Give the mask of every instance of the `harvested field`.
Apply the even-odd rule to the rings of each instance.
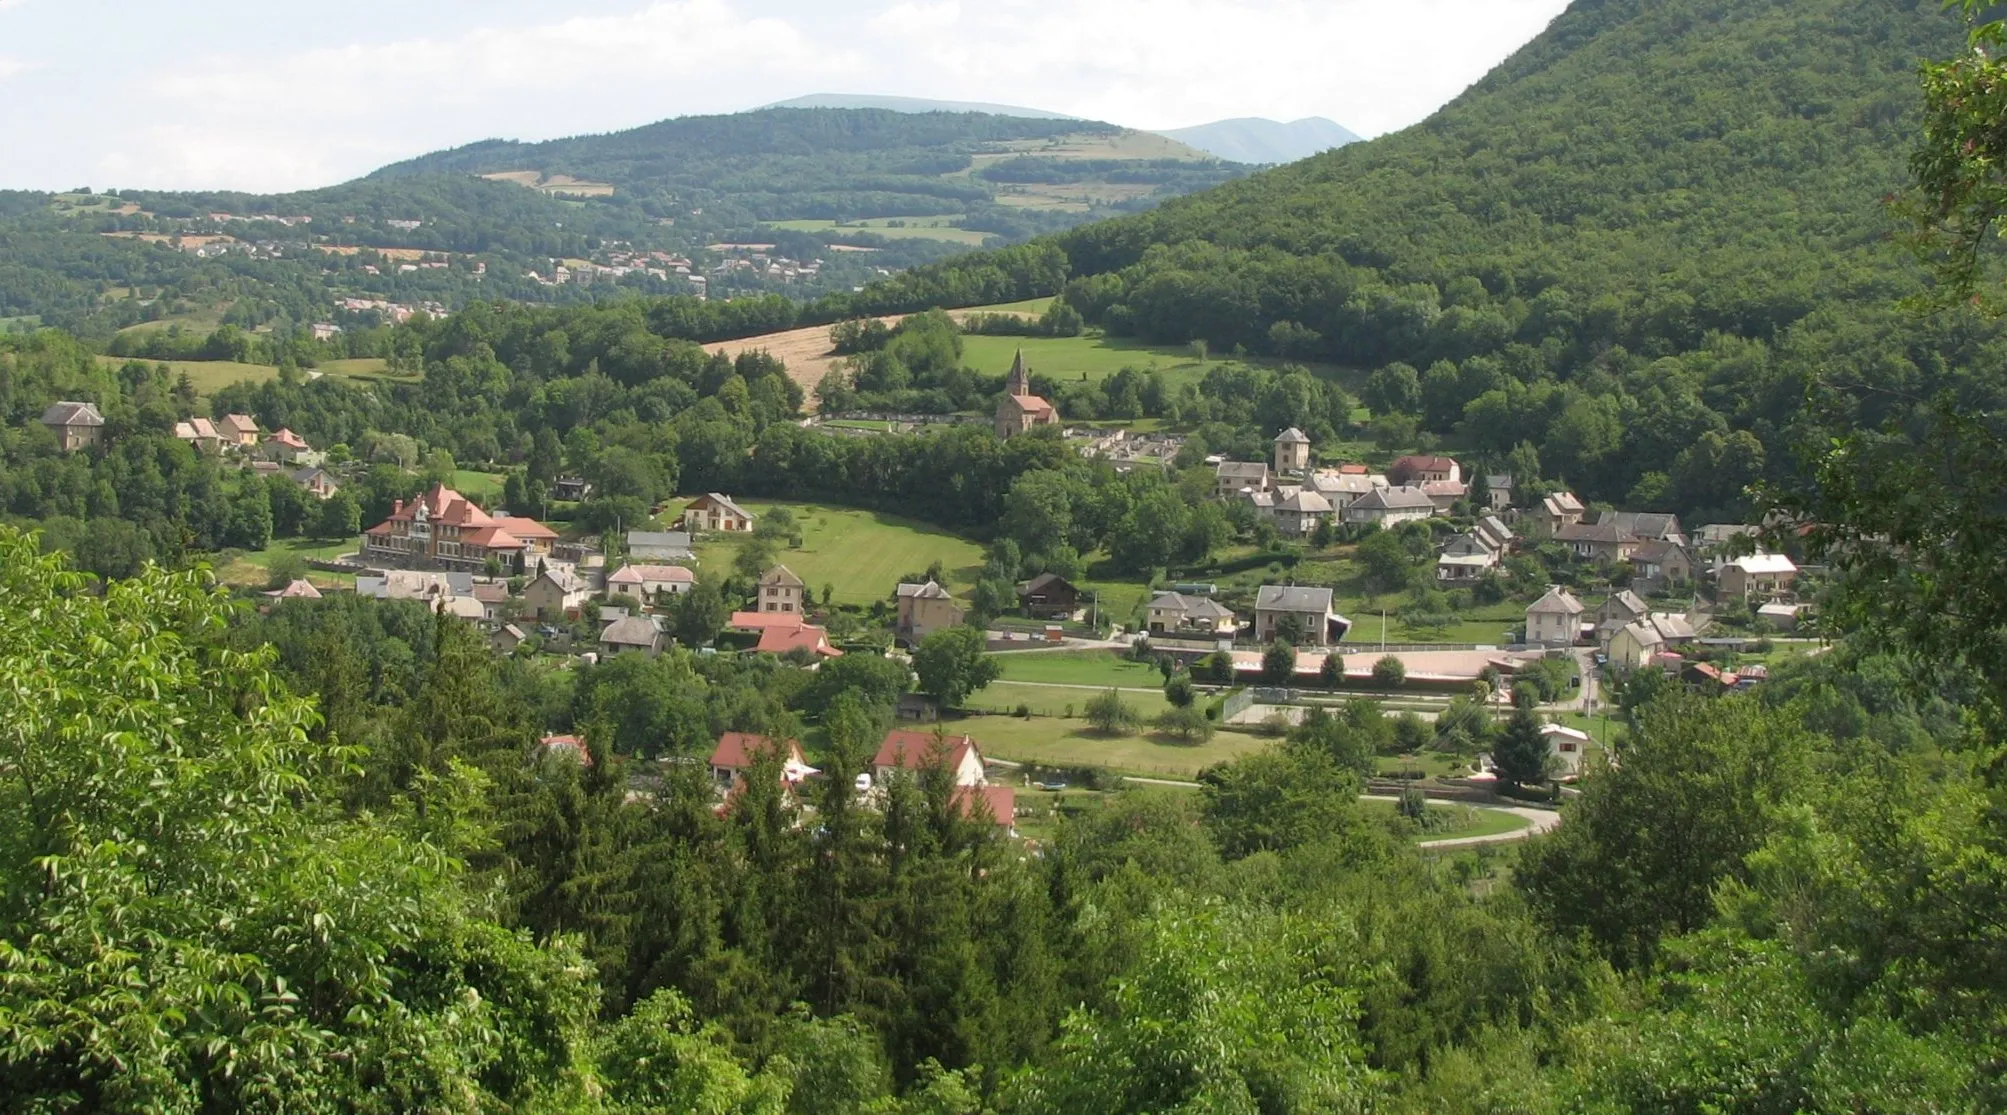
[[[829,337],[831,325],[820,325],[707,345],[709,352],[734,357],[747,351],[763,350],[786,364],[790,379],[802,387],[806,395],[805,407],[812,410],[817,400],[815,390],[818,383],[844,359],[833,352]],[[1029,303],[971,308],[949,311],[951,317],[960,320],[972,314],[1017,312],[1035,303],[1042,312],[1044,299]],[[888,325],[896,325],[905,315],[891,315],[880,319]]]

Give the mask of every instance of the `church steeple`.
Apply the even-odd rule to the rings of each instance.
[[[1006,394],[1023,396],[1031,394],[1028,371],[1023,358],[1022,349],[1018,348],[1007,379]]]

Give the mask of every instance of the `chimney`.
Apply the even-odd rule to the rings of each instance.
[[[402,511],[404,501],[401,499],[397,499],[393,501],[393,516],[394,516]]]

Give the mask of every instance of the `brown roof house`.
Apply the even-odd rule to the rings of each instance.
[[[1046,619],[1070,619],[1078,613],[1081,607],[1079,590],[1064,578],[1049,571],[1018,585],[1018,595],[1025,612],[1032,617]]]
[[[1582,522],[1586,509],[1572,492],[1555,492],[1543,498],[1538,518],[1551,536],[1564,528]]]
[[[740,506],[728,496],[715,492],[701,495],[685,507],[683,521],[688,530],[695,532],[744,533],[753,530],[755,516]]]
[[[72,452],[100,444],[103,438],[104,419],[95,404],[87,402],[64,401],[55,403],[46,409],[40,420],[56,437],[62,452]]]
[[[1001,440],[1025,433],[1036,427],[1059,424],[1059,417],[1053,405],[1047,400],[1032,393],[1028,378],[1029,373],[1019,349],[1007,378],[1005,394],[999,402],[995,419],[995,434]]]
[[[961,624],[966,612],[947,590],[934,581],[930,580],[922,584],[902,583],[897,586],[895,594],[897,610],[895,633],[902,639],[915,644],[934,632]]]
[[[260,451],[267,460],[295,463],[304,454],[311,452],[311,448],[306,440],[287,428],[282,428],[265,440]]]
[[[247,415],[230,413],[217,422],[216,427],[225,444],[244,448],[255,447],[259,440],[259,428],[255,420]]]
[[[1564,587],[1554,586],[1539,600],[1529,606],[1526,612],[1526,638],[1528,642],[1554,647],[1566,647],[1574,645],[1580,635],[1581,617],[1586,607]]]
[[[1237,633],[1237,615],[1208,596],[1185,595],[1175,592],[1162,592],[1152,598],[1147,607],[1147,629],[1151,635],[1172,636],[1195,636],[1206,639],[1231,638]]]

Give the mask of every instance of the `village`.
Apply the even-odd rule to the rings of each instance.
[[[907,663],[932,636],[963,629],[979,632],[980,653],[1011,668],[982,696],[947,702],[910,674],[898,719],[875,763],[882,771],[946,755],[956,773],[957,802],[1013,828],[1034,771],[1128,770],[1182,782],[1198,771],[1172,730],[1130,733],[1137,745],[1114,756],[1077,723],[1074,707],[1101,690],[1149,705],[1143,682],[1104,687],[1111,663],[1136,663],[1188,686],[1206,723],[1196,733],[1251,745],[1363,696],[1391,717],[1418,716],[1442,726],[1470,711],[1494,719],[1531,700],[1543,715],[1550,781],[1564,793],[1591,761],[1608,761],[1609,687],[1645,670],[1719,693],[1763,683],[1768,666],[1749,652],[1811,620],[1797,592],[1800,569],[1787,557],[1757,549],[1757,524],[1708,525],[1690,534],[1674,515],[1588,509],[1569,491],[1522,492],[1510,475],[1467,477],[1458,461],[1441,454],[1400,455],[1384,466],[1320,462],[1309,437],[1292,427],[1274,435],[1268,461],[1212,459],[1213,499],[1288,544],[1314,548],[1400,531],[1433,547],[1436,588],[1466,594],[1540,553],[1569,577],[1544,586],[1488,639],[1387,641],[1385,618],[1350,613],[1336,586],[1293,578],[1165,581],[1146,587],[1133,611],[1112,603],[1120,588],[1047,572],[1017,584],[1015,607],[978,616],[942,563],[912,578],[845,587],[846,604],[796,574],[783,551],[754,571],[744,561],[799,533],[795,516],[815,509],[749,504],[715,491],[660,506],[655,519],[615,535],[582,535],[436,483],[360,532],[353,549],[313,563],[320,572],[261,589],[266,607],[337,591],[418,605],[477,627],[497,655],[527,655],[560,668],[675,649],[776,656],[807,671],[850,653]],[[285,478],[317,502],[334,497],[361,462],[333,462],[288,428],[266,432],[248,415],[181,420],[174,437],[240,470]],[[1456,800],[1498,802],[1486,753],[1420,762],[1432,745],[1387,760],[1382,776],[1426,774],[1422,789]],[[800,744],[726,733],[710,760],[722,804],[762,749],[782,754],[781,775],[791,786],[815,775]],[[1021,355],[1012,368],[992,426],[1003,441],[1061,423],[1054,405],[1033,393]],[[1169,467],[1176,441],[1065,431],[1078,453],[1122,467]],[[42,418],[67,452],[98,445],[104,420],[89,403],[57,403]],[[721,617],[713,629],[682,619],[700,583],[719,598]],[[563,506],[591,497],[591,483],[560,477],[550,494]],[[586,756],[575,735],[555,734],[545,750]],[[704,554],[735,561],[732,571],[706,566]]]

